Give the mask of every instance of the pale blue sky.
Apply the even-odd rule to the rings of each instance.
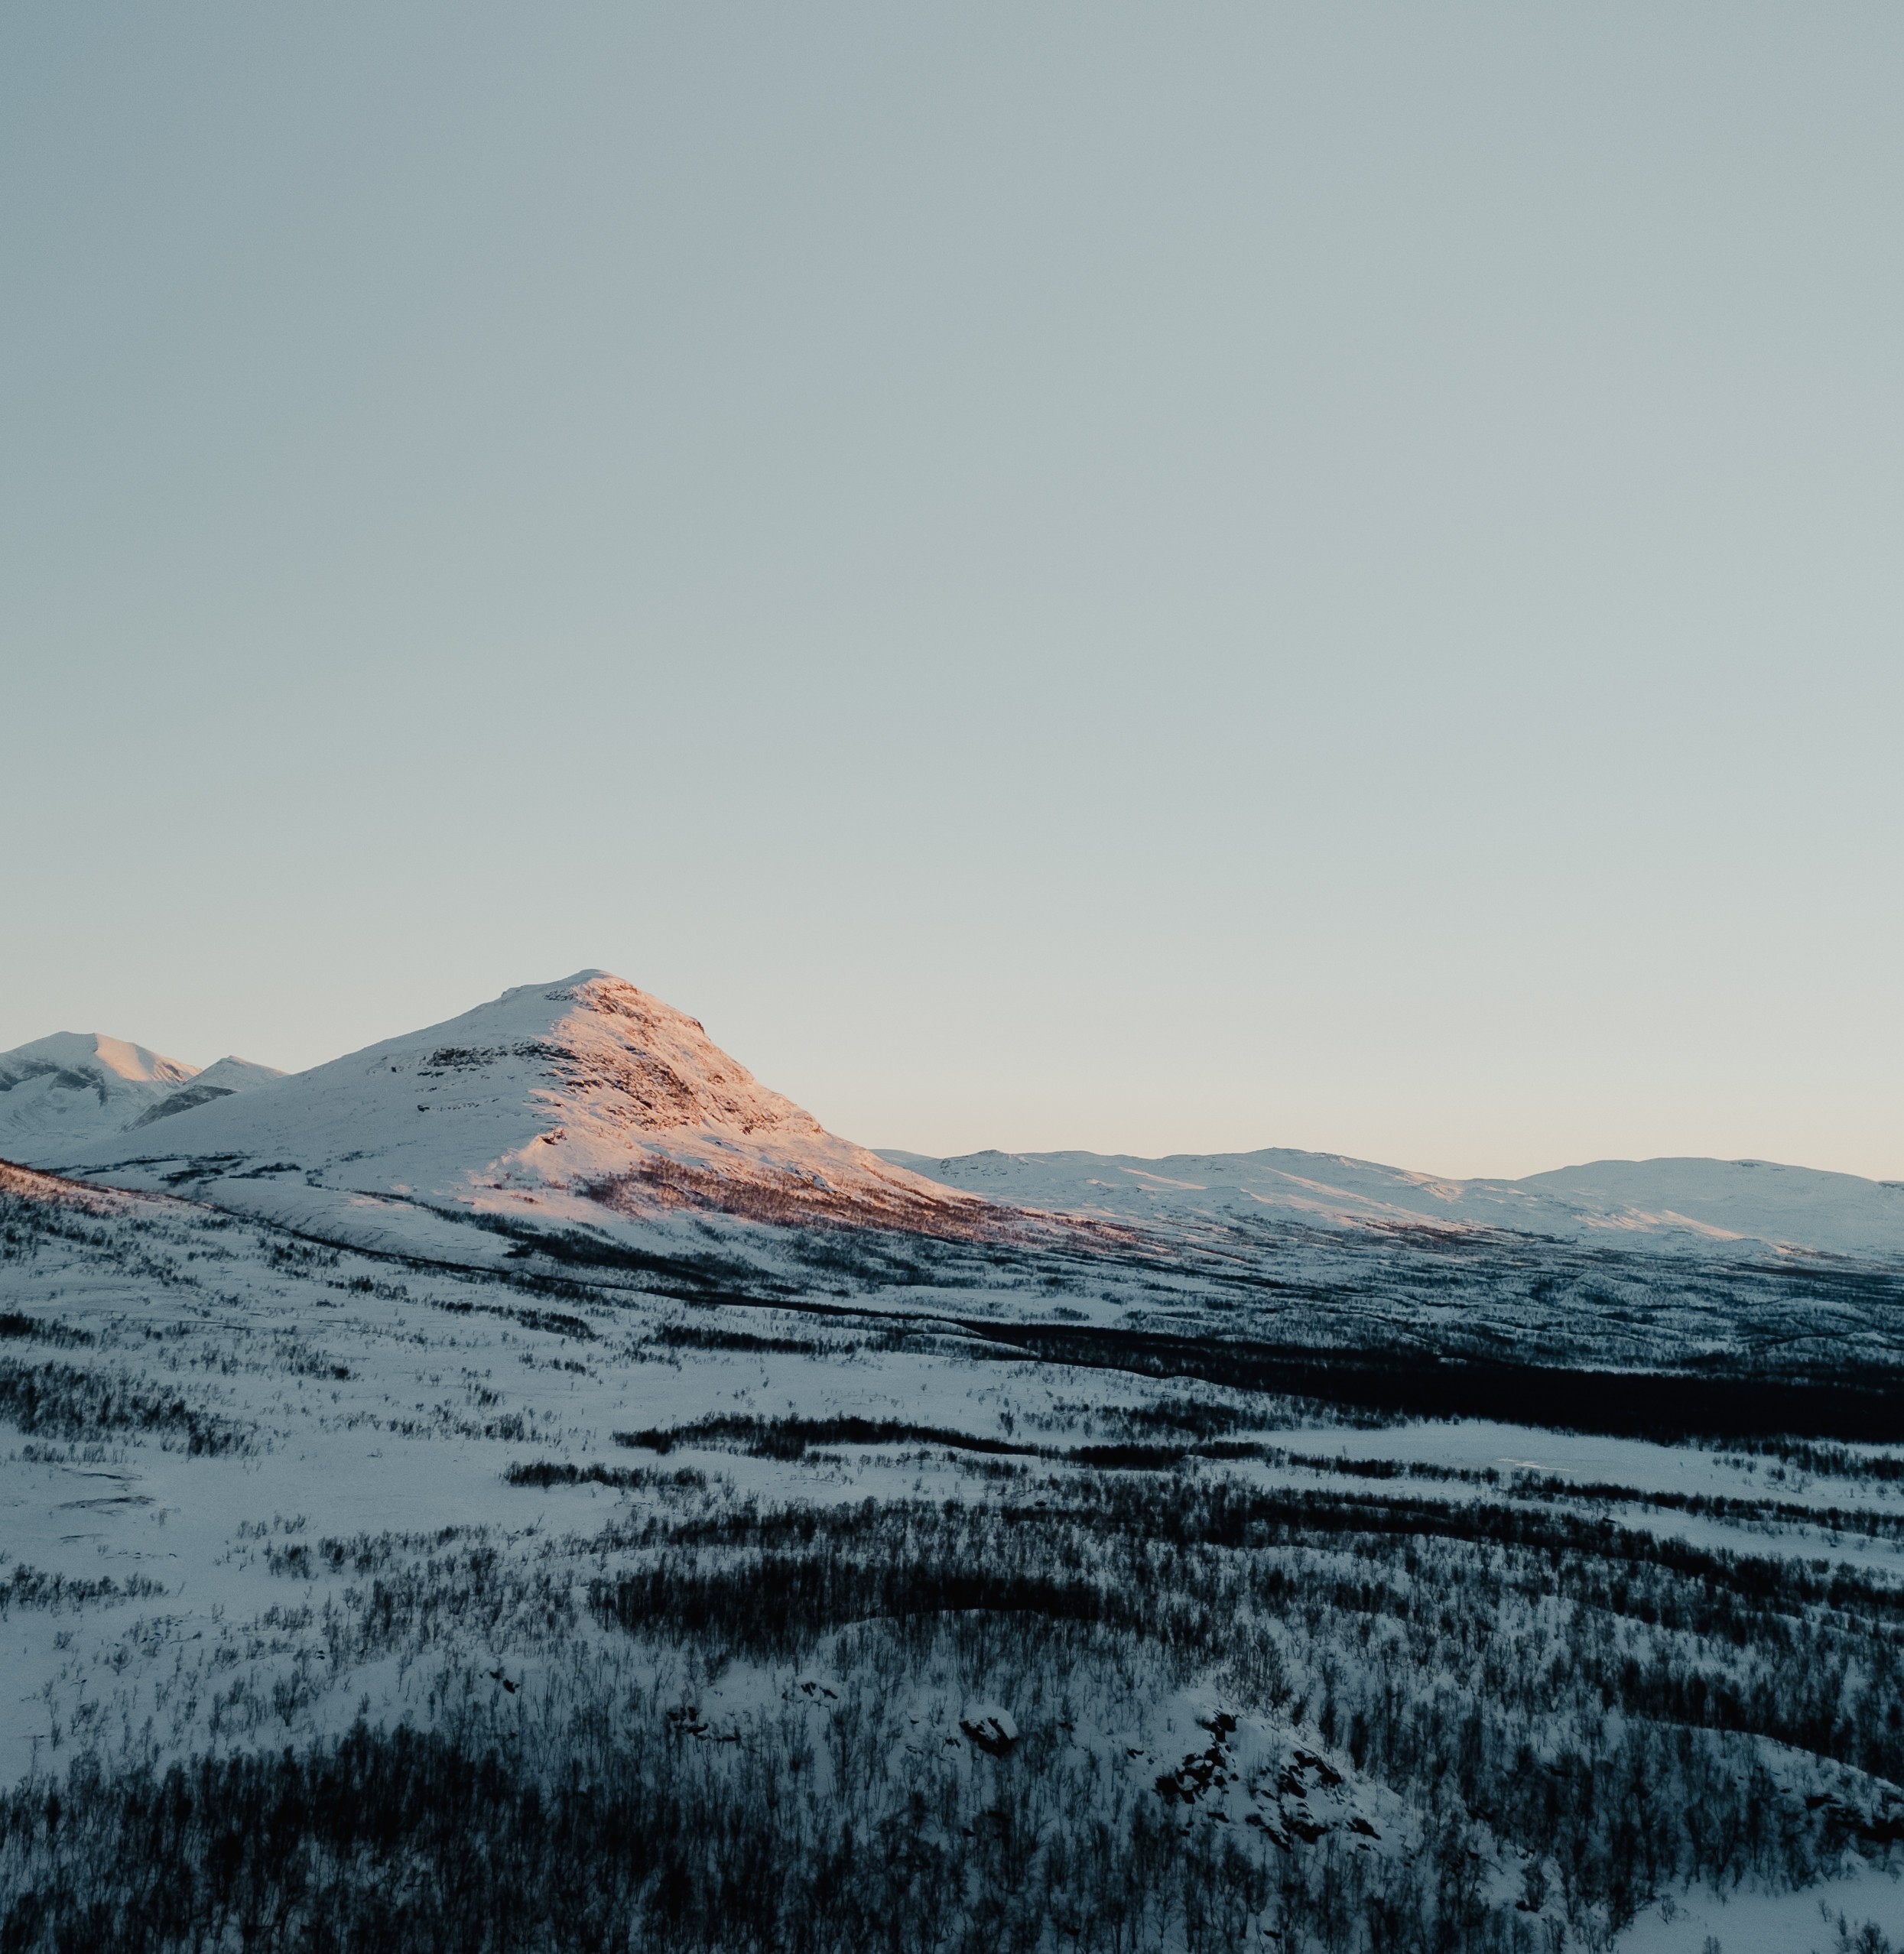
[[[512,983],[604,964],[696,1014],[743,1062],[856,1139],[920,1148],[1324,1147],[1451,1173],[1519,1173],[1604,1154],[1747,1153],[1904,1177],[1904,15],[1893,7],[70,7],[22,4],[0,22],[0,1047],[58,1028],[109,1030],[202,1063],[228,1050],[294,1067],[464,1008]]]

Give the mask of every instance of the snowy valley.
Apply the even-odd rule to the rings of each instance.
[[[876,1154],[833,1135],[721,1051],[697,1021],[604,972],[581,972],[288,1078],[230,1059],[200,1073],[132,1045],[62,1034],[0,1058],[0,1945],[782,1949],[1878,1949],[1904,1935],[1904,1190],[1766,1163],[1626,1162],[1470,1183],[1291,1151],[1170,1160]]]

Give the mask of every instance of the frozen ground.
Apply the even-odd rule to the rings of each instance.
[[[1715,1943],[1721,1954],[1842,1954],[1842,1949],[1871,1944],[1863,1938],[1873,1928],[1892,1943],[1904,1944],[1904,1877],[1895,1866],[1883,1871],[1854,1856],[1831,1879],[1801,1891],[1769,1892],[1746,1889],[1724,1892],[1702,1887],[1668,1896],[1647,1907],[1618,1942],[1620,1954],[1707,1954]]]
[[[11,1782],[56,1783],[76,1758],[110,1774],[337,1743],[354,1729],[543,1730],[597,1699],[723,1760],[780,1747],[813,1757],[801,1795],[844,1800],[853,1741],[875,1747],[880,1784],[931,1782],[954,1832],[997,1803],[1008,1765],[1037,1758],[1048,1795],[1125,1825],[1142,1813],[1256,1858],[1250,1920],[1311,1918],[1291,1881],[1415,1889],[1448,1849],[1442,1795],[1357,1730],[1380,1691],[1486,1692],[1490,1665],[1548,1678],[1518,1715],[1552,1768],[1607,1748],[1564,1670],[1610,1633],[1625,1672],[1759,1674],[1750,1628],[1678,1630],[1649,1540],[1709,1598],[1715,1571],[1791,1565],[1798,1585],[1777,1606],[1870,1620],[1874,1642],[1824,1686],[1889,1695],[1869,1667],[1904,1592],[1904,1456],[1884,1446],[1655,1443],[1474,1420],[1388,1421],[1180,1376],[1028,1359],[958,1325],[1023,1315],[1021,1287],[904,1300],[890,1293],[812,1309],[664,1294],[621,1271],[499,1271],[332,1247],[177,1198],[97,1190],[14,1171],[7,1176],[0,1630],[7,1656],[0,1769]],[[1841,1878],[1846,1852],[1883,1872],[1899,1794],[1832,1726],[1809,1748],[1774,1716],[1759,1734],[1699,1723],[1733,1761],[1684,1760],[1779,1810],[1778,1847],[1737,1845],[1725,1900],[1699,1898],[1700,1867],[1676,1861],[1652,1894],[1607,1894],[1506,1811],[1465,1818],[1477,1918],[1558,1927],[1625,1947],[1811,1946],[1764,1936],[1824,1929],[1816,1899],[1893,1932],[1894,1887]],[[1048,1531],[1015,1579],[1171,1563],[1204,1626],[1156,1634],[1104,1600],[1082,1610],[1097,1640],[1059,1660],[949,1630],[919,1645],[879,1585],[898,1577],[876,1515],[898,1515],[915,1581],[925,1515],[969,1582],[973,1543]],[[798,1514],[833,1515],[832,1579],[860,1553],[879,1579],[800,1632],[697,1638],[680,1586],[733,1566],[802,1579],[772,1530]],[[1401,1530],[1420,1543],[1392,1573],[1441,1616],[1340,1589],[1348,1569],[1385,1566]],[[1256,1513],[1240,1534],[1207,1523],[1213,1504]],[[1186,1919],[1159,1914],[1162,1944],[1191,1944]]]
[[[1471,1189],[1424,1217],[1162,1208],[1068,1197],[1058,1182],[947,1187],[834,1139],[726,1061],[693,1022],[589,975],[502,1000],[482,1040],[429,1034],[109,1135],[85,1182],[0,1165],[0,1937],[7,1946],[308,1946],[1210,1949],[1873,1949],[1904,1937],[1904,1435],[1895,1375],[1899,1278],[1883,1261],[1652,1226],[1535,1235],[1455,1212]],[[1603,1174],[1597,1212],[1633,1194]]]

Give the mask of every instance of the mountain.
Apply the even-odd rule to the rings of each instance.
[[[28,1160],[44,1153],[63,1153],[218,1096],[245,1090],[282,1075],[269,1067],[229,1057],[202,1070],[131,1043],[96,1034],[59,1033],[0,1053],[0,1156]]]
[[[1535,1174],[1512,1184],[1578,1218],[1576,1232],[1583,1237],[1664,1232],[1709,1245],[1757,1240],[1783,1250],[1904,1261],[1904,1184],[1762,1160],[1671,1157],[1642,1161],[1606,1160]]]
[[[589,969],[551,983],[524,985],[460,1016],[289,1077],[232,1057],[200,1071],[137,1046],[94,1035],[57,1034],[0,1056],[0,1156],[125,1186],[190,1192],[215,1204],[363,1241],[401,1235],[409,1248],[450,1223],[665,1235],[710,1220],[904,1232],[957,1240],[1063,1239],[1071,1247],[1262,1255],[1270,1238],[1321,1232],[1370,1242],[1425,1233],[1447,1241],[1537,1238],[1586,1248],[1699,1256],[1811,1255],[1904,1264],[1904,1185],[1769,1163],[1679,1159],[1597,1163],[1512,1180],[1455,1180],[1343,1157],[1285,1149],[1147,1159],[1077,1152],[972,1154],[953,1160],[863,1148],[833,1134],[716,1046],[698,1021],[610,973]]]
[[[835,1135],[719,1049],[698,1021],[609,972],[588,969],[553,983],[523,985],[458,1017],[249,1090],[171,1111],[169,1102],[117,1131],[75,1143],[63,1132],[23,1155],[30,1163],[125,1186],[189,1190],[204,1201],[289,1221],[343,1219],[353,1239],[397,1225],[428,1229],[430,1212],[609,1230],[714,1216],[752,1222],[890,1229],[960,1237],[983,1229],[990,1211],[982,1199],[923,1180]]]
[[[9,1056],[0,1102],[43,1167],[0,1163],[0,1948],[201,1947],[255,1920],[272,1946],[688,1948],[1051,1947],[1499,1949],[1889,1949],[1904,1935],[1904,1682],[1896,1633],[1904,1609],[1904,1264],[1895,1257],[1897,1189],[1747,1161],[1603,1163],[1512,1182],[1456,1181],[1318,1154],[885,1160],[833,1135],[718,1049],[694,1018],[591,970],[288,1078],[230,1060],[200,1073],[109,1040],[58,1038]]]
[[[1513,1180],[1452,1180],[1338,1156],[1273,1148],[1246,1154],[1174,1156],[1156,1160],[1069,1151],[1036,1154],[988,1151],[945,1160],[888,1151],[881,1157],[940,1183],[999,1202],[1061,1212],[1196,1242],[1275,1222],[1337,1230],[1435,1232],[1457,1236],[1490,1230],[1601,1245],[1712,1254],[1760,1249],[1904,1263],[1904,1184],[1759,1161],[1685,1159],[1600,1162]]]
[[[193,1075],[187,1083],[141,1112],[132,1124],[134,1128],[143,1127],[215,1099],[251,1089],[286,1076],[281,1070],[229,1055]]]

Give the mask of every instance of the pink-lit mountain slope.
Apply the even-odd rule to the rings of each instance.
[[[96,1034],[58,1033],[0,1053],[0,1157],[30,1158],[40,1153],[72,1151],[140,1124],[148,1124],[214,1098],[245,1090],[282,1075],[271,1068],[229,1057],[202,1070],[135,1044]]]
[[[42,1147],[25,1156],[32,1164],[123,1185],[164,1187],[288,1221],[338,1218],[340,1197],[360,1203],[353,1236],[375,1232],[377,1212],[391,1205],[600,1228],[710,1216],[794,1225],[844,1225],[963,1237],[989,1233],[1006,1219],[982,1198],[928,1181],[834,1135],[719,1049],[697,1021],[608,972],[588,970],[554,983],[522,986],[453,1019],[93,1145]]]

